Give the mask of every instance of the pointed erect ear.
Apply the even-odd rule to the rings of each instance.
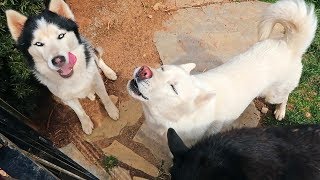
[[[61,16],[65,17],[69,19],[75,20],[74,16],[71,10],[67,4],[62,0],[51,0],[50,4],[49,5],[49,10]]]
[[[177,158],[177,157],[182,155],[186,152],[188,151],[188,147],[185,145],[181,139],[177,134],[174,129],[170,128],[169,128],[167,133],[168,145],[170,150],[173,155],[173,156]]]
[[[213,92],[201,92],[200,95],[197,96],[195,100],[195,105],[197,106],[201,106],[209,102],[215,98],[216,94]]]
[[[27,19],[27,17],[21,14],[20,13],[13,10],[8,10],[4,13],[6,13],[8,27],[13,38],[16,42],[21,34],[24,26]]]
[[[196,66],[196,64],[194,63],[186,63],[188,64],[183,64],[179,66],[189,73],[192,71],[190,70],[193,70]]]

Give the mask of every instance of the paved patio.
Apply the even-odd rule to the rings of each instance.
[[[230,58],[245,50],[257,41],[257,26],[261,13],[269,4],[257,1],[225,3],[223,0],[168,0],[164,3],[157,3],[153,8],[157,11],[168,11],[171,15],[170,19],[163,23],[163,28],[154,34],[154,41],[161,59],[164,64],[170,64],[192,62],[196,62],[197,68],[193,73],[202,72],[215,67],[225,62]],[[97,164],[90,163],[81,153],[74,144],[69,144],[61,150],[66,153],[101,179],[143,179],[137,176],[133,177],[129,172],[133,169],[147,175],[143,177],[155,178],[166,172],[171,162],[165,147],[162,142],[159,142],[153,132],[145,125],[141,105],[133,99],[120,102],[116,96],[112,96],[113,101],[119,104],[120,110],[120,118],[117,122],[112,120],[107,116],[101,120],[90,136],[85,136],[84,140],[95,145],[102,150],[105,155],[110,156],[115,156],[124,166],[115,168],[108,174]],[[259,123],[260,117],[260,113],[252,102],[243,114],[233,125],[233,127],[256,127]],[[130,137],[132,141],[130,147],[116,138],[122,135],[124,128],[132,126],[138,127]],[[152,154],[152,158],[132,148],[130,148],[137,144],[145,149]],[[110,142],[107,147],[101,145],[103,142]]]

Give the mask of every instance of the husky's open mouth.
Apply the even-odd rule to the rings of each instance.
[[[69,52],[68,51],[68,55],[69,63],[67,63],[60,67],[59,71],[58,69],[57,71],[62,78],[68,78],[72,76],[73,72],[73,68],[76,63],[77,59],[75,55]]]
[[[129,83],[129,87],[130,89],[135,95],[140,96],[146,100],[148,100],[148,98],[141,93],[138,87],[136,80],[132,79]]]

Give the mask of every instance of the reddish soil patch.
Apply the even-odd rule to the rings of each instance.
[[[154,32],[161,29],[163,21],[169,17],[167,13],[153,10],[151,7],[159,1],[153,0],[145,0],[137,1],[131,0],[127,1],[107,0],[90,0],[86,1],[68,0],[67,1],[74,13],[81,32],[85,37],[91,41],[93,45],[102,47],[105,51],[103,57],[105,61],[118,75],[118,79],[113,82],[106,79],[106,87],[109,95],[115,95],[119,97],[119,101],[127,100],[129,97],[126,91],[126,85],[131,76],[135,67],[145,65],[155,66],[159,64],[160,60],[159,56],[153,41],[153,36]],[[84,155],[92,162],[99,162],[103,155],[101,149],[111,144],[113,140],[117,140],[136,152],[150,162],[157,165],[155,159],[148,149],[132,140],[142,123],[142,119],[135,125],[131,127],[126,127],[121,135],[104,141],[100,143],[90,144],[83,140],[83,134],[80,123],[75,113],[68,107],[55,101],[47,113],[49,121],[42,126],[41,133],[50,138],[57,147],[61,147],[71,142],[75,144]],[[81,101],[84,108],[95,124],[99,124],[100,119],[107,115],[99,101],[91,101],[86,99]],[[123,164],[119,165],[130,169],[131,175],[137,175],[141,177],[152,178],[146,174],[133,169]]]

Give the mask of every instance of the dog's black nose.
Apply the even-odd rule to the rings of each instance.
[[[63,56],[57,56],[55,57],[51,60],[53,65],[57,67],[60,67],[64,65],[66,61],[65,57]]]

